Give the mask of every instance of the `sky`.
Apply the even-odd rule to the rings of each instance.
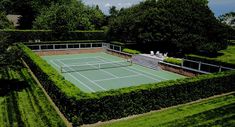
[[[81,0],[86,4],[91,6],[94,5],[99,5],[100,9],[106,14],[108,14],[108,11],[111,6],[115,6],[120,9],[120,8],[125,7],[129,7],[135,4],[137,4],[144,0]],[[209,0],[209,6],[213,12],[214,12],[215,16],[219,16],[225,13],[233,11],[235,12],[235,0]]]

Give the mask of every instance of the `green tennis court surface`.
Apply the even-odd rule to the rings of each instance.
[[[82,90],[86,92],[91,92],[104,91],[108,90],[121,88],[140,85],[145,84],[159,82],[173,79],[184,78],[184,76],[169,72],[165,71],[158,71],[147,68],[134,64],[130,66],[126,66],[111,68],[105,68],[101,69],[77,71],[71,72],[71,70],[66,73],[61,73],[61,66],[65,67],[69,66],[86,65],[98,65],[98,64],[114,62],[119,61],[124,61],[124,59],[114,56],[102,52],[100,53],[83,54],[69,55],[65,55],[45,56],[43,57],[46,61],[56,69],[64,76],[66,80],[70,81]]]

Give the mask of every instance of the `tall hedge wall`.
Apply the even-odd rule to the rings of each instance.
[[[68,41],[66,40],[105,40],[106,36],[104,31],[97,30],[95,31],[74,31],[66,33],[56,33],[50,30],[0,30],[0,34],[7,33],[14,42],[27,42],[30,40],[34,40],[38,39],[42,41],[53,41],[60,40],[60,41],[64,40]]]
[[[207,75],[203,75],[193,78],[189,78],[169,81],[152,84],[147,84],[138,86],[103,92],[92,93],[88,94],[81,91],[72,84],[65,80],[60,74],[48,64],[24,45],[19,45],[25,54],[24,59],[27,62],[42,84],[59,108],[65,115],[74,125],[78,125],[91,123],[124,117],[131,115],[143,113],[175,105],[189,102],[215,95],[235,90],[235,71],[231,71]]]

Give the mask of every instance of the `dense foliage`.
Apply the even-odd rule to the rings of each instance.
[[[155,50],[166,51],[171,53],[180,52],[198,52],[202,50],[210,52],[215,52],[222,49],[226,48],[227,44],[227,28],[217,20],[212,12],[209,8],[206,0],[148,0],[137,5],[119,12],[116,17],[110,19],[110,27],[109,34],[111,37],[111,39],[115,39],[127,42],[129,41],[133,41],[138,43],[140,49],[145,50]]]
[[[97,127],[142,127],[144,124],[144,127],[158,127],[183,126],[225,126],[229,127],[234,125],[235,120],[233,116],[235,112],[234,107],[235,109],[235,94],[231,92],[231,94],[208,99],[199,101],[192,103],[184,105],[177,106],[172,108],[164,109],[160,111],[147,113],[145,114],[138,115],[133,118],[129,118],[120,120],[103,123],[96,126]]]
[[[9,22],[9,21],[6,16],[5,13],[0,10],[0,29],[8,29],[13,28],[13,23]]]
[[[222,15],[219,17],[220,21],[234,28],[235,28],[235,12],[230,12],[228,13],[227,13],[223,15]]]
[[[181,60],[183,59],[172,58],[174,57],[169,57],[165,59],[164,58],[164,62],[165,62],[177,65],[181,65],[183,61]]]
[[[63,33],[64,36],[59,36],[62,34],[49,30],[0,30],[0,34],[5,34],[9,35],[8,41],[9,40],[13,42],[24,42],[33,41],[38,39],[42,41],[60,41],[77,40],[105,40],[105,35],[104,31],[99,31],[95,30],[89,31],[74,31]]]
[[[197,100],[203,98],[235,90],[235,72],[231,71],[207,75],[202,75],[194,78],[190,78],[164,82],[152,84],[147,84],[135,87],[123,88],[123,89],[100,92],[88,94],[81,91],[72,84],[66,81],[59,73],[43,60],[24,45],[19,45],[25,54],[24,58],[38,78],[42,84],[59,108],[74,125],[78,125],[86,123],[94,123],[100,121],[104,121],[112,119],[115,119],[135,114],[138,114],[171,106]]]
[[[13,40],[12,42],[9,35],[5,33],[1,33],[0,36],[0,67],[2,67],[12,65],[16,63],[19,59],[21,55],[21,53],[19,49],[15,46],[13,44]]]
[[[126,48],[121,51],[123,52],[133,54],[140,54],[142,52],[135,50]]]
[[[82,27],[91,29],[94,28],[99,28],[101,25],[103,21],[104,16],[103,14],[98,7],[90,7],[86,6],[79,0],[51,0],[47,1],[41,0],[3,0],[5,1],[1,1],[1,3],[0,10],[4,10],[5,11],[9,14],[17,14],[22,15],[19,22],[20,23],[20,27],[18,28],[25,29],[31,29],[34,25],[34,28],[45,29],[55,28],[55,30],[60,29],[60,25],[64,25],[62,27],[70,28],[74,24],[74,20],[77,19],[77,22],[80,23],[79,26],[74,26],[73,29],[79,28]],[[35,24],[32,22],[36,20]]]
[[[82,4],[76,4],[62,5],[56,4],[49,7],[51,8],[44,9],[41,13],[36,19],[33,25],[34,29],[44,29],[48,30],[51,29],[55,31],[62,32],[66,31],[83,30],[89,30],[97,28],[99,29],[101,27],[104,16],[102,12],[97,8],[89,8],[85,6]]]

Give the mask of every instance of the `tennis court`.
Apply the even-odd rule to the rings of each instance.
[[[160,71],[153,70],[145,67],[134,64],[124,59],[102,52],[98,53],[85,54],[67,55],[63,55],[45,56],[42,57],[59,72],[65,77],[65,79],[71,82],[85,92],[93,92],[102,91],[140,85],[145,84],[159,82],[167,80],[175,79],[184,78],[184,76],[162,70]]]

